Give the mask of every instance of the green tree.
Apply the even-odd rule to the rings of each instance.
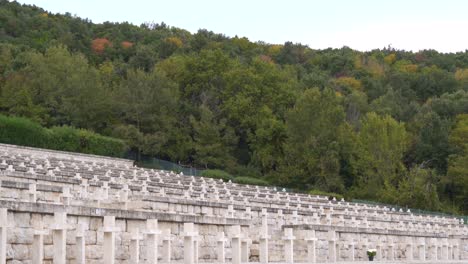
[[[322,92],[315,88],[306,90],[298,99],[294,108],[289,111],[286,118],[286,128],[287,138],[284,149],[285,155],[281,171],[280,182],[297,188],[306,189],[310,189],[313,187],[327,191],[338,192],[343,192],[343,182],[339,175],[340,171],[338,135],[338,129],[344,122],[344,111],[339,98],[335,94],[332,90],[326,89]]]
[[[206,168],[232,168],[235,163],[232,152],[237,143],[237,138],[231,128],[226,125],[226,121],[223,119],[217,121],[212,113],[207,106],[201,105],[199,109],[199,117],[198,119],[191,115],[190,122],[193,129],[193,142],[194,156],[195,163],[201,165]]]
[[[177,119],[177,110],[178,94],[176,85],[161,72],[155,70],[149,73],[139,70],[132,70],[127,73],[127,78],[121,81],[117,97],[123,99],[117,103],[124,126],[115,131],[122,133],[121,136],[138,145],[130,145],[140,152],[152,155],[165,155],[163,146],[167,143],[176,125]]]
[[[389,116],[380,116],[375,113],[369,112],[362,121],[361,128],[358,135],[359,145],[359,158],[355,161],[353,165],[358,176],[357,184],[353,191],[356,196],[372,199],[378,198],[379,192],[385,184],[396,186],[406,171],[405,167],[402,161],[408,145],[408,135],[403,124],[396,121]]]
[[[464,213],[468,212],[468,114],[462,114],[457,116],[456,120],[456,124],[450,135],[449,142],[456,152],[449,157],[447,174],[443,181],[445,187],[445,191],[451,200],[457,204]]]

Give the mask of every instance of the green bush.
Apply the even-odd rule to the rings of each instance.
[[[5,143],[26,146],[45,148],[47,147],[50,141],[52,136],[50,132],[42,127],[38,124],[29,120],[29,119],[18,117],[11,117],[0,115],[0,142]]]
[[[215,169],[207,169],[209,170],[204,170],[201,174],[202,177],[206,177],[210,178],[221,179],[224,181],[228,181],[233,179],[232,175],[224,171]]]
[[[50,143],[49,148],[66,151],[76,152],[80,152],[80,141],[79,137],[74,128],[67,126],[63,126],[59,127],[54,127],[50,128],[51,134],[53,135]]]
[[[122,140],[103,136],[87,130],[73,128],[68,126],[54,127],[48,129],[41,126],[40,125],[25,118],[15,117],[11,117],[0,115],[0,142],[10,144],[51,149],[58,150],[91,154],[107,156],[122,157],[127,148],[125,144]]]
[[[265,180],[257,178],[240,176],[241,177],[236,177],[234,180],[234,182],[241,184],[255,185],[266,186],[270,184]]]
[[[338,200],[340,200],[345,197],[343,195],[331,192],[327,192],[315,189],[313,189],[309,191],[309,194],[314,195],[326,196],[330,198],[334,197]]]
[[[76,130],[79,137],[80,148],[80,152],[86,153],[90,153],[98,155],[118,156],[122,156],[126,149],[126,145],[122,140],[114,138],[103,136],[92,132],[87,130]]]

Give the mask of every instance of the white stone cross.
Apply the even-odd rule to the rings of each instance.
[[[70,205],[70,201],[73,196],[70,192],[70,187],[66,186],[62,187],[62,192],[61,199],[63,204],[67,206]]]
[[[7,215],[7,209],[5,208],[0,208],[0,264],[6,264],[6,256],[7,236],[7,230],[8,226]]]
[[[119,194],[120,200],[120,201],[126,203],[128,202],[128,198],[130,190],[128,184],[124,184],[121,190],[120,191],[120,196]]]
[[[80,197],[84,199],[88,199],[88,189],[89,185],[88,183],[88,179],[83,179],[81,184],[80,187],[81,185],[80,193]]]
[[[163,262],[168,263],[172,262],[171,261],[171,240],[172,242],[171,234],[171,230],[169,229],[164,229],[162,232],[162,253],[163,257],[162,258]]]
[[[423,237],[418,239],[418,246],[417,244],[418,250],[418,260],[423,261],[427,260],[426,259],[426,247],[425,238]]]
[[[35,203],[37,200],[37,191],[36,184],[34,183],[30,183],[29,186],[29,193],[28,191],[29,197],[29,202],[31,202]]]
[[[267,264],[269,260],[268,251],[268,241],[270,237],[269,238],[268,229],[268,216],[267,209],[263,208],[261,213],[262,221],[262,225],[260,237],[259,253],[260,263],[265,264]]]
[[[195,260],[195,256],[194,241],[196,236],[198,236],[198,232],[195,231],[194,224],[192,223],[184,223],[184,228],[183,232],[184,240],[184,264],[194,264]]]
[[[413,259],[413,241],[412,237],[408,236],[410,237],[406,237],[406,257],[407,261],[412,261]]]
[[[115,262],[115,234],[118,230],[118,229],[115,224],[115,216],[104,216],[103,228],[104,236],[103,246],[104,254],[104,264],[114,264]]]
[[[241,264],[241,229],[239,225],[234,225],[236,226],[232,226],[232,231],[231,229],[232,234],[231,237],[232,257],[232,264]]]
[[[157,264],[158,262],[158,240],[159,236],[161,233],[159,229],[158,228],[158,220],[156,219],[148,219],[146,222],[146,232],[145,230],[146,237],[147,251],[146,249],[147,255],[147,260],[148,264]]]
[[[315,235],[315,230],[310,230],[312,231],[309,231],[307,236],[305,240],[307,241],[307,259],[309,263],[315,263],[316,261],[316,243],[317,239]]]
[[[241,242],[241,262],[245,262],[244,263],[249,261],[249,246],[251,243],[251,239],[247,238],[243,238]]]
[[[278,209],[277,212],[277,217],[276,217],[279,228],[280,227],[284,225],[284,218],[283,211],[282,209]]]
[[[68,227],[67,226],[67,214],[64,212],[54,212],[54,223],[51,227],[52,232],[53,236],[53,247],[54,251],[53,258],[53,264],[66,264],[66,236]]]
[[[33,235],[32,256],[32,264],[41,264],[43,263],[44,253],[44,249],[43,236],[48,234],[47,230],[42,229],[42,223],[40,223],[38,227],[34,231]]]
[[[82,223],[78,223],[76,227],[76,254],[75,258],[76,264],[85,264],[85,248],[86,250],[85,243],[85,229],[83,224]]]
[[[293,235],[293,229],[291,228],[285,228],[284,231],[284,237],[282,238],[284,241],[284,246],[285,262],[289,264],[293,264],[294,262],[294,246],[293,248],[295,238]]]
[[[226,214],[226,217],[229,218],[234,218],[235,213],[234,206],[231,204],[229,204],[228,207]]]
[[[98,197],[100,201],[101,200],[107,200],[109,197],[109,187],[108,182],[104,182],[102,187],[101,188],[101,197]]]
[[[293,225],[297,225],[298,223],[299,218],[298,213],[298,211],[294,210],[292,213],[292,223]]]
[[[328,258],[329,262],[333,262],[332,263],[336,262],[336,231],[334,230],[329,230],[328,233],[328,254],[329,254]]]
[[[224,232],[219,232],[217,238],[217,261],[220,263],[225,263],[225,244],[227,241],[227,240],[224,235]]]
[[[142,237],[138,228],[134,228],[131,233],[130,241],[130,245],[129,249],[130,253],[130,263],[133,264],[138,264],[140,261],[140,240],[142,240]]]
[[[245,218],[250,219],[251,219],[252,215],[251,214],[251,207],[247,206],[245,209]]]

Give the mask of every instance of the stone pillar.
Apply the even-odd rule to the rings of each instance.
[[[7,231],[7,222],[8,224],[7,217],[7,209],[5,208],[0,208],[0,264],[6,264],[6,257]]]
[[[130,249],[129,247],[130,254],[130,263],[133,264],[138,264],[140,261],[140,241],[142,238],[140,235],[139,229],[137,228],[136,228],[131,232],[130,243]]]
[[[114,264],[115,262],[115,233],[117,229],[115,225],[115,216],[104,216],[104,220],[103,233],[104,233],[103,240],[103,247],[104,253],[103,251],[104,259],[104,264]]]
[[[388,247],[387,258],[387,260],[392,261],[394,261],[395,260],[394,245],[391,241],[387,242],[389,243],[387,247]]]
[[[350,246],[349,252],[350,250],[349,255],[350,255],[349,257],[350,261],[354,261],[356,258],[356,244],[352,238],[350,242],[349,240],[349,248]]]
[[[62,193],[61,198],[62,202],[65,206],[69,206],[70,204],[71,198],[73,198],[73,194],[72,196],[70,192],[70,187],[66,186],[65,186],[63,187],[62,188]]]
[[[295,210],[292,212],[292,224],[297,225],[299,220],[298,212]]]
[[[28,191],[29,197],[29,202],[35,203],[37,199],[37,195],[36,184],[34,183],[30,183],[29,186],[29,193]]]
[[[459,245],[459,241],[458,239],[456,240],[455,241],[453,245],[453,260],[460,260],[460,254]]]
[[[307,237],[306,236],[307,246],[307,261],[310,263],[316,263],[316,243],[317,239],[315,236],[315,230],[311,230]]]
[[[171,235],[171,231],[170,229],[166,229],[162,231],[162,246],[163,244],[162,251],[162,261],[165,263],[170,263],[171,261],[171,253],[172,255],[171,248],[171,242],[172,240]]]
[[[426,259],[426,250],[425,239],[423,238],[418,239],[420,240],[418,244],[418,260],[423,261],[427,260]]]
[[[413,259],[413,246],[412,237],[407,237],[406,240],[406,260],[408,261],[412,261]]]
[[[193,223],[184,223],[184,234],[183,232],[184,240],[184,264],[194,264],[194,239],[197,235],[197,232],[195,232]]]
[[[85,264],[85,236],[84,225],[82,224],[78,224],[76,228],[76,253],[75,260],[76,264]]]
[[[260,263],[264,264],[268,264],[269,259],[268,250],[269,245],[268,244],[269,238],[270,238],[268,234],[268,215],[266,209],[262,209],[262,227],[260,237],[260,242],[259,249],[260,247],[259,253]]]
[[[232,227],[231,248],[232,246],[232,263],[235,264],[241,264],[241,229],[239,225],[237,225]]]
[[[336,262],[336,231],[332,230],[329,230],[328,233],[328,262],[330,262],[332,263]]]
[[[448,260],[448,242],[446,238],[444,238],[442,244],[441,260]]]
[[[48,232],[47,231],[42,229],[42,222],[40,226],[35,230],[34,231],[33,237],[32,252],[32,264],[42,264],[43,262],[43,258],[44,250],[43,245],[44,247],[43,240],[43,236],[48,234]]]
[[[293,235],[293,229],[291,228],[285,228],[284,231],[284,238],[283,236],[284,244],[284,248],[285,262],[288,264],[293,264],[294,262],[294,248],[293,246],[295,237]]]
[[[224,235],[224,232],[220,232],[218,233],[217,242],[217,261],[220,263],[225,263],[225,245],[226,239]]]
[[[228,208],[226,212],[226,217],[229,218],[234,218],[235,214],[234,206],[231,203],[230,205],[229,203]]]
[[[383,258],[382,254],[383,250],[382,249],[382,245],[379,243],[377,243],[376,246],[376,261],[381,261]]]
[[[249,245],[251,242],[251,240],[249,239],[243,239],[241,242],[241,262],[245,263],[248,262],[249,262]]]
[[[453,248],[451,244],[448,244],[448,260],[452,260],[453,256]]]
[[[431,238],[430,240],[430,244],[429,248],[428,257],[426,257],[430,260],[438,260],[438,242],[436,238]]]
[[[53,258],[53,264],[66,264],[66,236],[67,214],[64,212],[55,212],[54,215],[54,224],[51,229],[52,229],[53,239],[53,251],[54,249]]]
[[[157,264],[158,262],[158,239],[160,232],[158,229],[158,220],[156,219],[147,219],[146,224],[146,232],[145,230],[146,238],[146,246],[147,244],[146,253],[147,263],[150,264]]]

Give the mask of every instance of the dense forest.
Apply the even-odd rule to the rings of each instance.
[[[307,191],[319,191],[341,194],[346,197],[372,200],[419,208],[456,213],[468,213],[468,52],[444,54],[433,50],[410,52],[389,47],[361,53],[350,48],[315,50],[303,44],[287,42],[282,45],[254,42],[242,37],[229,37],[203,29],[194,34],[165,24],[148,23],[137,26],[127,23],[96,23],[68,14],[53,14],[38,7],[0,0],[0,114],[25,117],[47,127],[66,125],[121,139],[135,152],[201,168],[218,169],[237,175],[265,180],[272,184]]]

